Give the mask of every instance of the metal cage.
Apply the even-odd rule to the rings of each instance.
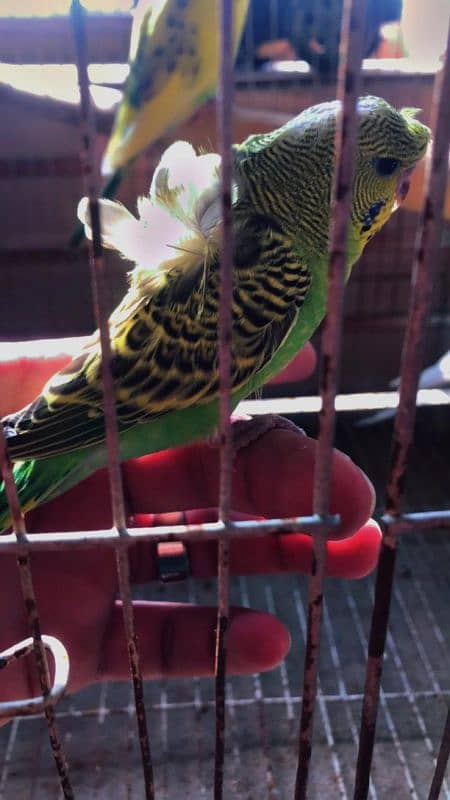
[[[354,800],[382,797],[370,780],[379,704],[384,712],[384,727],[402,768],[405,796],[426,797],[418,787],[389,706],[396,701],[409,709],[430,768],[434,764],[428,798],[436,800],[443,789],[450,797],[444,775],[450,752],[450,711],[445,719],[436,760],[427,713],[420,699],[439,696],[447,703],[450,690],[443,688],[422,642],[417,653],[427,678],[423,692],[413,690],[407,667],[388,626],[392,597],[395,615],[400,612],[412,638],[419,641],[414,613],[394,577],[398,540],[421,530],[431,537],[436,530],[449,528],[450,511],[422,511],[403,513],[404,481],[413,435],[422,341],[430,305],[446,183],[446,163],[450,130],[450,48],[434,88],[432,117],[433,143],[424,201],[414,249],[408,320],[403,346],[399,408],[395,420],[384,513],[381,517],[383,537],[373,598],[366,589],[341,588],[341,619],[350,618],[360,666],[367,650],[365,692],[354,691],[348,684],[339,655],[332,610],[323,607],[326,537],[339,521],[330,514],[331,453],[335,426],[335,400],[339,373],[344,292],[345,236],[351,199],[352,151],[356,127],[355,102],[360,92],[360,70],[363,53],[364,1],[344,2],[337,94],[342,103],[335,144],[336,162],[330,253],[328,310],[322,337],[321,409],[314,486],[314,513],[312,517],[239,523],[230,521],[231,442],[230,421],[230,363],[232,239],[231,194],[231,115],[227,112],[233,101],[233,73],[231,51],[231,1],[221,0],[221,63],[218,124],[223,167],[222,178],[223,232],[219,331],[221,471],[218,521],[210,524],[127,529],[119,461],[107,320],[94,153],[94,125],[89,92],[84,14],[77,0],[72,1],[72,19],[76,42],[84,149],[84,168],[92,215],[93,243],[90,253],[96,317],[101,335],[105,416],[114,525],[112,530],[27,534],[20,510],[3,435],[0,439],[1,464],[14,523],[14,532],[0,538],[0,554],[15,553],[31,637],[0,654],[2,666],[33,651],[40,678],[42,696],[1,704],[1,716],[45,715],[63,798],[76,798],[57,717],[75,720],[90,716],[129,719],[127,738],[133,738],[130,725],[137,726],[143,774],[141,794],[150,800],[156,797],[147,714],[160,716],[161,743],[157,745],[158,758],[168,757],[168,716],[192,708],[201,771],[209,770],[201,749],[208,753],[209,736],[215,740],[213,777],[203,782],[202,796],[211,792],[216,800],[226,796],[311,797],[311,761],[315,748],[320,752],[318,769],[325,764],[334,782],[332,791],[315,784],[314,796],[349,797],[352,783]],[[171,542],[193,541],[197,536],[218,541],[218,606],[215,691],[213,695],[194,680],[191,701],[169,701],[166,686],[146,704],[131,599],[128,546],[136,541]],[[74,548],[114,548],[129,656],[133,699],[107,711],[103,693],[98,707],[78,711],[68,706],[59,714],[57,705],[66,687],[69,655],[60,643],[41,629],[38,598],[33,587],[32,554],[36,552]],[[313,538],[314,557],[305,610],[296,581],[289,579],[292,609],[305,643],[303,690],[300,697],[290,690],[292,675],[283,664],[279,674],[281,690],[275,697],[269,677],[247,679],[252,698],[238,697],[227,679],[226,636],[230,598],[228,546],[231,539],[308,529]],[[252,705],[261,745],[262,780],[244,794],[239,773],[251,768],[236,743],[242,709]],[[291,748],[295,738],[298,760],[293,782],[291,768],[285,783],[275,780],[269,746],[271,714],[276,716],[282,708]],[[0,783],[0,796],[7,798],[8,775],[13,771],[17,724],[13,722],[7,737]],[[351,753],[358,744],[356,774],[346,774],[336,737],[344,718],[351,737],[346,743]],[[445,651],[445,639],[431,604],[416,580],[415,586],[431,629]],[[233,795],[224,793],[225,735],[227,712],[231,738],[229,758],[233,765]],[[399,678],[399,689],[390,692],[380,687],[386,653],[392,659]],[[319,678],[319,648],[322,631],[327,662],[337,684]],[[264,601],[272,611],[278,603],[280,587],[266,587]],[[244,577],[230,588],[246,603],[250,585]],[[372,607],[370,633],[367,639],[362,610]],[[313,743],[313,724],[318,717],[324,740]],[[48,653],[57,666],[53,685],[49,684]],[[354,709],[362,704],[359,735]],[[189,584],[191,600],[204,591]],[[108,797],[113,797],[114,773]],[[206,712],[215,709],[214,722]],[[254,736],[251,724],[246,734]]]

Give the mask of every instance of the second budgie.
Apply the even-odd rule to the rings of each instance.
[[[124,87],[123,97],[117,112],[112,132],[102,161],[102,172],[108,175],[121,168],[146,147],[187,118],[203,103],[216,95],[219,67],[219,0],[141,0],[135,13],[129,57],[130,72]],[[234,55],[237,52],[250,0],[233,0]]]
[[[134,13],[129,56],[130,71],[124,86],[122,99],[117,110],[111,134],[102,159],[102,173],[108,178],[101,194],[106,198],[114,198],[128,166],[144,149],[189,118],[200,106],[216,95],[219,70],[219,0],[141,0]],[[240,42],[250,0],[233,0],[233,51],[235,57]],[[70,240],[71,246],[78,246],[83,238],[83,228],[78,224]]]
[[[217,344],[220,220],[219,186],[220,158],[217,154],[198,154],[184,142],[171,145],[156,170],[149,195],[138,202],[139,219],[113,201],[102,201],[104,245],[115,248],[136,265],[130,274],[130,289],[110,318],[113,369],[122,460],[179,445],[210,434],[218,422],[218,365]],[[311,107],[272,133],[253,135],[234,149],[233,223],[234,227],[234,257],[231,354],[232,364],[233,406],[283,368],[309,338],[324,316],[326,304],[330,207],[337,101]],[[3,425],[24,512],[60,494],[106,463],[106,453],[101,381],[101,355],[97,334],[70,364],[50,379],[37,399],[24,409],[3,419]],[[359,131],[355,159],[351,219],[349,227],[347,276],[366,245],[405,196],[411,170],[424,153],[431,134],[410,109],[398,112],[384,100],[368,96],[358,100]],[[9,525],[9,514],[3,489],[0,495],[0,529]],[[87,200],[80,203],[79,214],[86,224]]]

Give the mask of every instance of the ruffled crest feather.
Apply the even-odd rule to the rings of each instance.
[[[103,246],[117,250],[122,256],[136,264],[130,274],[130,287],[142,295],[163,282],[165,273],[174,267],[184,270],[195,268],[202,262],[206,265],[209,257],[218,247],[220,234],[220,156],[214,153],[198,154],[189,143],[181,141],[173,144],[165,151],[154,174],[148,196],[137,200],[138,219],[119,203],[109,200],[100,199]],[[88,199],[83,197],[78,206],[78,217],[84,225],[87,237],[92,239],[92,233],[88,219]]]

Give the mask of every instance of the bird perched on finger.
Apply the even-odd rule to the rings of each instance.
[[[129,290],[109,321],[112,352],[111,368],[114,382],[121,458],[125,459],[179,445],[210,434],[218,422],[218,321],[221,223],[220,210],[220,157],[215,154],[198,154],[185,141],[169,147],[154,175],[149,195],[138,202],[138,218],[113,201],[101,201],[104,245],[115,248],[133,263]],[[315,105],[271,133],[253,135],[233,148],[234,164],[233,204],[234,247],[231,357],[232,407],[288,364],[322,320],[326,307],[331,186],[334,166],[334,141],[339,102]],[[25,511],[60,494],[106,463],[99,338],[96,334],[75,359],[48,381],[41,394],[26,408],[2,420],[22,507]],[[358,100],[357,115],[359,127],[355,158],[347,254],[346,278],[369,240],[376,234],[405,195],[411,171],[424,153],[431,134],[410,109],[397,111],[381,98],[368,96]],[[4,491],[0,495],[0,529],[10,524]],[[86,199],[78,209],[90,236]]]
[[[191,116],[196,109],[215,96],[217,90],[220,52],[219,39],[219,0],[141,0],[134,13],[129,56],[130,72],[124,86],[123,97],[117,110],[112,130],[102,161],[102,174],[108,177],[102,196],[108,198],[114,197],[126,170],[132,161],[147,147]],[[247,13],[249,0],[233,0],[233,52],[236,57]],[[72,246],[80,243],[84,230],[80,225],[71,239]]]

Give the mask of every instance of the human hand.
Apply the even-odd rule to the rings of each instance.
[[[33,553],[33,573],[43,632],[60,638],[69,653],[71,667],[68,690],[74,691],[102,679],[127,679],[128,659],[122,624],[120,603],[116,601],[117,583],[113,550],[103,548]],[[279,418],[272,417],[264,428],[259,420],[247,422],[246,443],[237,451],[234,463],[232,505],[240,517],[274,517],[310,514],[312,510],[312,489],[315,442]],[[195,523],[214,519],[218,493],[219,451],[212,443],[197,443],[126,462],[122,468],[131,524],[171,524],[183,521]],[[216,609],[189,605],[141,602],[134,603],[144,678],[204,675],[213,673],[213,648]],[[373,490],[362,472],[344,455],[335,450],[333,460],[332,510],[343,517],[338,536],[349,537],[327,543],[327,573],[344,577],[357,577],[370,571],[376,562],[380,536],[376,523],[366,523],[373,506]],[[230,673],[250,673],[272,668],[285,656],[289,646],[289,635],[284,626],[269,614],[246,609],[232,609],[228,638],[228,663]],[[27,515],[27,529],[52,531],[103,528],[111,525],[108,478],[106,470],[101,470],[67,493]],[[231,542],[231,573],[308,572],[312,550],[311,538],[305,534],[283,534]],[[29,636],[14,556],[0,557],[0,602],[10,610],[0,623],[0,650]],[[0,681],[0,700],[39,694],[31,657],[5,670]],[[158,577],[154,544],[142,541],[130,548],[131,581],[138,584]],[[216,572],[216,542],[202,542],[201,538],[187,547],[193,577],[209,577]],[[23,392],[24,382],[17,381],[13,399],[16,408],[31,399]],[[37,359],[35,364],[41,380],[47,368],[50,375],[56,367]],[[11,369],[2,370],[7,379],[18,365],[10,360]]]

